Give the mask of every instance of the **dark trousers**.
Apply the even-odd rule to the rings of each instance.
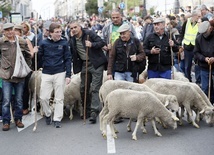
[[[29,103],[28,105],[29,99],[29,89],[28,85],[32,72],[31,72],[26,76],[24,85],[23,98],[23,108],[24,110],[29,108]]]

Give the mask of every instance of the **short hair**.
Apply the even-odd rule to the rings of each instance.
[[[49,32],[52,33],[54,32],[54,29],[59,28],[61,28],[61,25],[58,23],[51,23],[49,27]]]
[[[192,11],[192,16],[197,16],[195,15],[201,14],[201,11],[198,9],[196,9]]]

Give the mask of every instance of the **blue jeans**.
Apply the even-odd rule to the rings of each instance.
[[[121,73],[119,72],[115,72],[114,79],[115,80],[123,80],[131,82],[135,81],[134,80],[132,76],[131,77],[132,73],[133,72],[125,72]]]
[[[178,71],[184,73],[185,72],[185,68],[184,70],[185,67],[185,63],[184,60],[180,60],[179,64],[178,61],[178,59],[174,59],[174,66],[177,70]]]
[[[153,78],[160,78],[171,79],[171,70],[163,71],[164,72],[156,71],[148,70],[148,79]]]
[[[23,100],[22,98],[23,96],[24,80],[20,82],[16,83],[10,82],[3,80],[2,81],[2,89],[3,95],[2,110],[3,124],[10,124],[10,118],[11,120],[10,111],[10,105],[12,98],[12,92],[14,88],[15,93],[14,110],[14,117],[15,121],[19,119],[20,120],[22,120],[23,113],[22,110],[23,104]]]
[[[190,80],[188,81],[192,82],[191,73],[192,62],[194,54],[193,51],[190,51],[184,50],[184,54],[185,66],[185,76]]]
[[[201,75],[200,70],[201,72],[200,66],[197,65],[199,64],[195,64],[195,76],[196,82],[194,83],[200,84],[201,82],[201,76],[200,73]]]

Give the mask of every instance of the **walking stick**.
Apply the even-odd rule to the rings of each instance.
[[[172,62],[171,67],[171,79],[174,79],[174,66],[173,68],[174,64],[173,53],[172,47],[170,45],[171,59],[171,64]],[[170,27],[169,31],[170,35],[170,40],[172,40],[171,28],[171,24]]]
[[[87,85],[88,71],[88,47],[86,47],[86,66],[85,81],[85,85],[84,100],[84,125],[86,122],[86,108],[87,94]],[[89,35],[87,35],[87,42],[89,39]]]
[[[36,92],[37,88],[36,90],[37,80],[37,52],[35,52],[35,69],[36,75],[35,73],[35,77],[34,81],[35,79],[34,93],[34,99],[35,113],[35,122],[33,130],[35,132],[37,128],[37,107],[36,96]],[[37,46],[37,27],[35,27],[35,33],[36,31],[35,36],[35,46]]]
[[[212,72],[212,64],[209,64],[209,82],[208,95],[209,101],[210,99],[210,94],[211,88],[211,84],[212,76],[211,78]]]

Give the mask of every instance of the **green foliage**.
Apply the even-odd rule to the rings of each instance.
[[[155,6],[151,7],[149,11],[150,13],[150,15],[155,15],[155,7],[153,7]]]
[[[98,14],[98,9],[97,5],[98,7],[97,0],[88,0],[85,6],[87,14],[88,14],[90,17],[93,13]]]
[[[3,18],[4,17],[8,16],[12,8],[11,9],[11,4],[5,0],[1,1],[0,2],[0,12],[1,10],[3,14]]]

